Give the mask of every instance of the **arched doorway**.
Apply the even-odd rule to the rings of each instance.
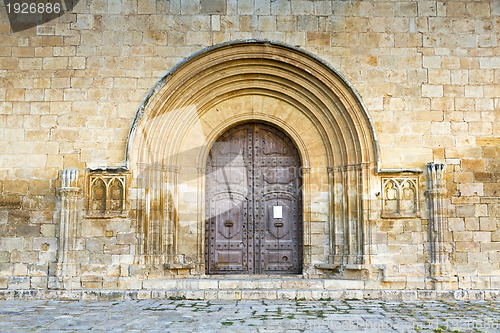
[[[371,257],[369,213],[377,189],[371,180],[378,170],[379,157],[376,136],[371,119],[359,95],[341,74],[317,57],[303,50],[287,45],[266,41],[248,40],[222,44],[200,51],[179,64],[153,88],[138,112],[129,136],[127,158],[133,178],[137,180],[130,191],[135,210],[138,243],[135,260],[140,263],[165,264],[167,268],[187,267],[191,274],[204,275],[207,271],[206,235],[207,209],[207,159],[214,144],[229,129],[247,122],[266,123],[281,129],[290,137],[299,152],[302,169],[302,236],[301,267],[292,269],[306,276],[317,276],[322,270],[347,265],[354,267],[368,263]],[[252,268],[251,273],[260,271],[268,272],[267,268]],[[245,272],[241,258],[240,272]]]
[[[302,228],[301,160],[297,149],[291,139],[280,130],[267,124],[251,122],[242,124],[232,128],[218,138],[210,151],[206,167],[206,188],[205,257],[207,274],[263,274],[268,273],[295,274],[300,273],[302,268]]]

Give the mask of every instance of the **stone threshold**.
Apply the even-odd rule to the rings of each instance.
[[[309,301],[358,300],[402,301],[500,301],[500,290],[301,290],[237,289],[221,289],[203,290],[197,289],[187,290],[100,290],[96,289],[74,290],[52,290],[41,289],[37,290],[0,290],[0,300],[50,300],[73,301],[111,301],[152,299],[159,300],[276,300]]]

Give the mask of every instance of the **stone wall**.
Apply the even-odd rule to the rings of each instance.
[[[371,177],[366,213],[371,231],[366,236],[366,267],[352,267],[344,271],[342,278],[367,278],[366,288],[396,288],[423,289],[436,287],[430,271],[443,271],[444,288],[500,289],[500,85],[500,58],[499,54],[500,6],[499,1],[400,1],[170,0],[80,0],[73,10],[58,19],[21,32],[12,33],[4,7],[0,12],[0,288],[19,289],[42,288],[101,288],[148,289],[152,282],[143,284],[144,279],[171,277],[191,272],[189,266],[172,266],[166,274],[163,267],[139,265],[134,258],[139,241],[133,204],[134,192],[126,189],[126,208],[121,216],[90,216],[87,198],[89,170],[104,167],[121,167],[125,164],[127,139],[137,111],[152,88],[166,73],[185,58],[209,46],[239,39],[265,39],[297,46],[324,60],[341,73],[359,93],[373,121],[380,151],[381,173],[374,172]],[[441,244],[444,254],[436,269],[430,261],[429,209],[426,166],[428,162],[444,163],[441,221],[448,223]],[[418,212],[413,216],[383,216],[383,177],[396,178],[403,176],[416,177],[418,181]],[[61,192],[63,169],[79,170],[73,207],[76,224],[70,249],[76,266],[62,267],[61,214],[65,210]],[[63,270],[73,277],[65,281],[56,278]],[[132,176],[120,168],[119,173],[133,185]],[[316,253],[319,261],[327,261],[328,253]],[[312,278],[329,272],[319,270],[312,273]],[[318,235],[329,230],[318,228]]]

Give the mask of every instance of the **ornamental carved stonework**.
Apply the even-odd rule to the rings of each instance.
[[[382,217],[393,218],[418,217],[419,213],[418,177],[388,177],[386,178],[382,178]]]
[[[100,217],[104,218],[109,217],[120,216],[125,213],[125,200],[126,176],[121,174],[114,174],[92,173],[88,177],[87,196],[87,216],[94,217]]]

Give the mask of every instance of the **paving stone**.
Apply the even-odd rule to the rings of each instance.
[[[225,300],[198,301],[194,300],[139,300],[91,301],[21,300],[1,300],[0,305],[0,331],[17,332],[66,332],[70,331],[157,332],[169,331],[176,332],[292,332],[410,332],[418,328],[418,332],[452,331],[475,331],[500,332],[500,302],[496,301],[471,302],[467,301],[437,301],[425,302],[421,301],[403,302],[399,301],[387,302],[366,300],[300,301],[272,300],[245,300],[241,301]]]

